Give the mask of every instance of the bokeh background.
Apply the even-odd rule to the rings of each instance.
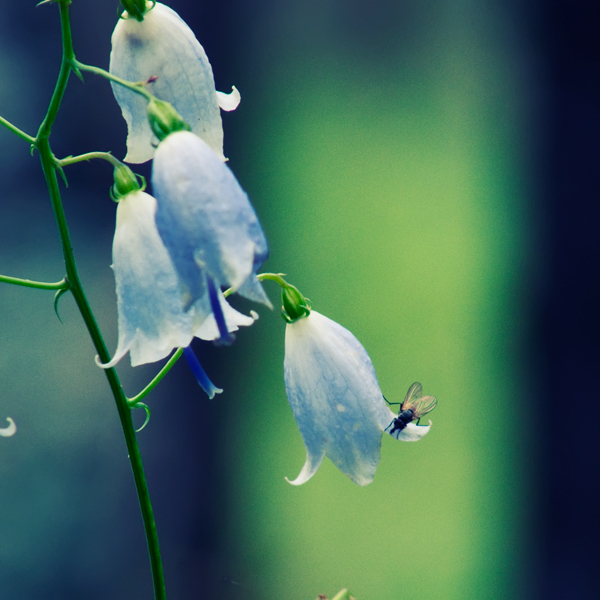
[[[311,481],[298,489],[284,482],[302,467],[306,453],[286,399],[282,375],[284,324],[277,313],[258,308],[262,318],[226,349],[199,342],[194,346],[212,378],[226,392],[209,402],[181,362],[149,398],[153,418],[139,437],[156,514],[170,599],[308,600],[349,587],[358,600],[585,599],[599,597],[593,547],[598,536],[597,349],[597,232],[598,49],[591,3],[418,0],[206,1],[170,0],[206,47],[220,91],[236,84],[243,96],[237,112],[223,115],[228,163],[251,197],[271,244],[266,270],[286,272],[318,310],[351,330],[369,351],[386,398],[400,402],[411,382],[419,380],[439,401],[431,433],[417,445],[383,439],[381,464],[373,485],[359,489],[327,461]],[[130,600],[152,598],[147,553],[130,470],[114,404],[72,299],[60,300],[61,323],[53,313],[51,292],[0,286],[0,421],[11,415],[20,429],[15,437],[0,440],[0,597],[9,600]],[[22,140],[0,129],[0,273],[37,280],[58,281],[64,274],[54,222],[38,163]],[[33,135],[43,117],[60,63],[59,24],[57,7],[22,1],[0,3],[0,114]],[[82,279],[110,349],[116,348],[116,307],[110,261],[115,208],[108,196],[112,169],[102,162],[69,167],[64,199]],[[58,157],[103,149],[124,156],[126,127],[106,81],[86,74],[85,84],[72,80],[51,141]],[[73,0],[74,45],[79,60],[107,68],[117,1]],[[130,369],[125,360],[118,368],[127,392],[133,396],[157,371],[158,365]],[[267,290],[277,305],[275,285]]]

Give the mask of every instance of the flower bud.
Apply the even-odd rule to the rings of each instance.
[[[148,103],[147,113],[151,129],[160,142],[171,133],[178,131],[189,131],[190,127],[182,118],[170,103],[155,99]]]

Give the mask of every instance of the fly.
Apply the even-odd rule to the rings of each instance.
[[[437,399],[433,396],[428,396],[422,397],[422,386],[418,381],[411,385],[401,406],[398,416],[394,418],[385,430],[392,436],[398,439],[400,434],[406,427],[411,422],[419,419],[426,414],[432,411],[437,406]]]

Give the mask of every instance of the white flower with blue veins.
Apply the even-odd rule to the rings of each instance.
[[[222,311],[219,299],[222,288],[228,288],[248,299],[272,306],[256,276],[257,271],[268,256],[267,242],[255,212],[247,196],[228,167],[201,138],[188,131],[175,131],[164,138],[158,146],[153,163],[152,178],[153,191],[157,201],[156,226],[171,258],[178,276],[186,308],[192,305],[202,306],[214,314],[223,342],[230,341],[227,315]]]
[[[307,460],[298,477],[289,483],[299,485],[309,480],[317,471],[326,455],[336,466],[353,481],[361,486],[371,483],[380,460],[381,439],[384,431],[401,441],[418,441],[429,431],[430,426],[421,426],[411,422],[435,407],[435,398],[429,397],[427,410],[408,412],[408,403],[405,416],[400,419],[405,409],[397,416],[388,407],[379,386],[372,363],[367,353],[356,337],[342,326],[313,310],[307,315],[287,324],[286,330],[284,372],[287,395],[307,451]],[[420,396],[420,384],[414,384],[415,390]]]
[[[150,2],[141,22],[125,13],[119,20],[112,35],[112,46],[109,71],[114,75],[131,82],[151,82],[149,89],[158,99],[171,103],[196,134],[205,140],[218,156],[223,160],[223,132],[220,110],[231,111],[239,105],[240,93],[234,88],[230,95],[216,91],[212,69],[205,52],[192,31],[174,10],[157,1],[153,7]],[[120,106],[128,127],[126,162],[141,163],[151,159],[155,151],[155,138],[148,124],[146,99],[113,82],[113,92]]]

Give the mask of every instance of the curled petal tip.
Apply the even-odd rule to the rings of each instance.
[[[103,369],[108,369],[114,367],[119,361],[122,357],[117,355],[111,360],[107,363],[102,363],[100,359],[99,355],[96,355],[94,360],[97,366]]]
[[[241,95],[235,86],[232,86],[232,92],[228,94],[221,92],[217,91],[217,101],[220,108],[225,111],[228,112],[235,110],[239,104],[241,99]]]
[[[16,433],[17,429],[16,425],[13,419],[9,417],[7,417],[7,422],[8,420],[9,424],[6,428],[0,428],[0,436],[5,437],[10,437],[14,435]]]
[[[311,479],[316,472],[323,461],[325,454],[315,455],[308,453],[307,455],[307,459],[301,471],[296,479],[292,480],[286,477],[284,478],[292,485],[299,486]]]

